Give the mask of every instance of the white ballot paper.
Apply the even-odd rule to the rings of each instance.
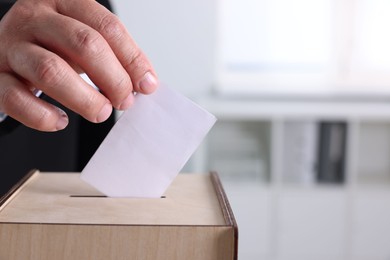
[[[81,173],[81,178],[109,197],[132,197],[155,198],[161,197],[176,176],[194,152],[216,121],[214,116],[184,96],[165,86],[161,85],[153,94],[149,95],[136,94],[134,105],[123,113]]]

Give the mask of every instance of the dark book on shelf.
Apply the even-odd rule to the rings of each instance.
[[[327,121],[325,122],[319,122],[318,149],[317,172],[317,181],[320,183],[343,183],[345,180],[346,149],[347,130],[347,126],[346,122]]]

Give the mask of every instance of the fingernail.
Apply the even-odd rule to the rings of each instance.
[[[149,93],[155,90],[158,84],[158,82],[156,78],[151,72],[147,72],[142,79],[139,84],[139,88],[141,89],[143,93]]]
[[[101,110],[98,115],[96,119],[97,124],[98,123],[103,122],[108,119],[112,112],[112,105],[110,103],[106,103]]]
[[[60,117],[58,121],[57,120],[56,129],[57,131],[62,130],[68,125],[69,121],[69,119],[67,115],[63,110],[59,109],[58,108],[60,115]]]
[[[132,93],[130,93],[128,97],[119,105],[118,109],[121,110],[126,110],[128,108],[133,104],[134,100],[134,94]]]

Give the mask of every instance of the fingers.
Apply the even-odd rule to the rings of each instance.
[[[7,73],[0,73],[0,97],[1,111],[12,117],[27,126],[41,131],[56,131],[64,129],[67,125],[69,120],[65,112],[58,108],[38,98],[31,92],[27,86],[12,75]]]
[[[112,106],[109,100],[103,95],[94,89],[89,85],[62,59],[57,55],[45,49],[33,44],[26,43],[13,46],[8,52],[8,62],[13,71],[49,96],[58,101],[65,106],[79,114],[91,122],[103,122],[109,117],[112,111]]]
[[[54,131],[66,126],[68,119],[64,112],[34,96],[28,88],[32,86],[37,88],[90,121],[95,122],[101,122],[107,119],[112,111],[112,106],[120,110],[126,110],[134,101],[133,91],[147,94],[153,92],[158,87],[158,80],[155,72],[150,62],[134,41],[118,18],[94,0],[69,0],[65,1],[55,0],[19,0],[0,22],[0,109],[21,122],[35,129],[46,131]],[[98,87],[101,92],[95,90],[80,77],[76,71],[84,71]]]
[[[103,36],[110,46],[118,59],[129,75],[133,84],[134,91],[146,94],[152,93],[158,87],[158,82],[156,74],[150,62],[145,55],[136,44],[118,18],[106,9],[94,1],[85,1],[70,0],[66,1],[57,1],[59,12],[82,22],[88,25],[97,31]],[[85,10],[94,10],[90,12],[85,12]]]
[[[81,68],[102,91],[116,108],[122,110],[127,109],[133,102],[132,83],[129,75],[118,60],[110,47],[103,37],[96,31],[84,24],[68,17],[56,14],[53,14],[46,17],[46,21],[42,21],[42,27],[35,34],[36,39],[47,48],[56,52],[63,54],[76,64],[78,64]],[[68,25],[59,30],[57,29],[64,24]]]

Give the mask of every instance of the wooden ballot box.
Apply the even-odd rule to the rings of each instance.
[[[192,259],[207,260],[222,260],[237,259],[238,229],[229,203],[217,174],[179,174],[170,186],[162,198],[151,199],[143,198],[107,198],[81,179],[79,173],[42,173],[38,171],[32,171],[0,200],[0,259],[9,260],[97,260],[132,259],[147,260],[151,259],[174,260],[188,260]]]

